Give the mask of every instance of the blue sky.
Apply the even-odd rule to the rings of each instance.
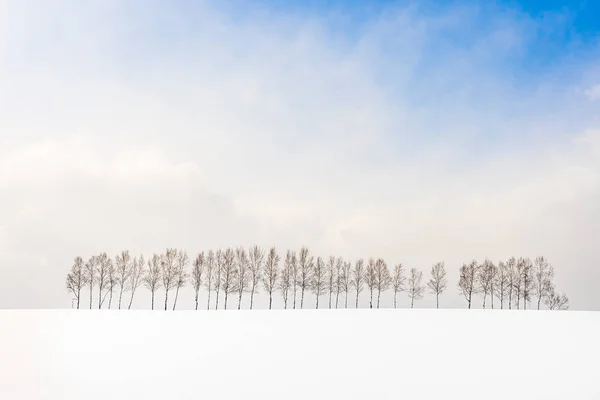
[[[573,307],[597,309],[600,272],[595,269],[600,212],[600,49],[597,37],[597,4],[545,2],[514,3],[468,2],[372,2],[365,13],[365,2],[197,2],[193,1],[85,2],[23,2],[16,0],[0,3],[0,116],[0,192],[8,194],[0,197],[0,279],[0,305],[36,304],[26,291],[12,297],[9,288],[23,286],[46,297],[55,306],[64,300],[62,267],[75,256],[100,251],[115,253],[127,245],[132,252],[148,254],[170,245],[195,251],[216,246],[255,244],[294,247],[307,245],[327,257],[331,251],[350,258],[375,256],[425,269],[441,259],[455,267],[473,258],[546,255],[556,266],[561,289],[576,294]],[[454,292],[448,295],[448,304],[462,304]],[[2,265],[19,265],[20,270],[2,270]]]

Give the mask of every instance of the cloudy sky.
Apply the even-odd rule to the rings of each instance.
[[[434,262],[445,260],[451,281],[442,303],[449,307],[464,307],[456,288],[458,266],[472,259],[546,256],[556,269],[556,287],[569,295],[572,309],[600,310],[600,27],[592,17],[600,12],[591,2],[544,2],[548,9],[539,9],[540,2],[407,2],[311,1],[293,3],[282,1],[38,1],[0,0],[0,308],[65,308],[72,304],[63,282],[74,257],[124,250],[147,256],[173,246],[193,253],[210,248],[254,244],[283,248],[307,246],[318,256],[338,255],[350,259],[376,257],[428,271]],[[436,304],[431,295],[417,304],[421,307]],[[182,308],[192,304],[191,292],[182,298]],[[148,305],[142,292],[137,306]]]

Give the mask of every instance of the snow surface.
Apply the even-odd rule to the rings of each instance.
[[[155,311],[39,310],[0,311],[0,399],[151,399],[402,399],[600,399],[600,312],[576,312],[466,310],[358,310]]]

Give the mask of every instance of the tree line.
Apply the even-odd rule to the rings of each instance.
[[[428,293],[436,297],[436,308],[440,307],[440,295],[449,288],[445,263],[440,261],[431,267],[427,281],[423,282],[423,272],[415,267],[408,270],[400,263],[390,268],[382,258],[359,259],[352,262],[331,255],[328,259],[313,256],[305,246],[298,252],[287,250],[283,259],[274,246],[266,251],[257,246],[246,249],[242,247],[202,251],[191,262],[185,250],[168,249],[163,253],[155,253],[147,261],[143,255],[132,257],[128,251],[123,251],[113,259],[105,253],[92,256],[87,261],[77,256],[66,278],[66,289],[74,295],[76,309],[80,308],[83,293],[87,290],[90,310],[96,295],[99,310],[105,305],[110,309],[115,302],[118,309],[131,308],[135,295],[141,286],[151,293],[151,310],[155,309],[155,296],[161,288],[164,293],[164,310],[169,309],[169,300],[172,295],[172,310],[176,309],[180,289],[190,285],[195,293],[195,310],[200,309],[199,296],[202,290],[207,291],[207,309],[227,308],[232,298],[237,304],[237,309],[241,309],[245,293],[249,301],[249,309],[253,308],[255,295],[263,290],[268,297],[270,310],[277,292],[281,296],[285,309],[303,308],[307,293],[315,296],[317,310],[324,300],[328,308],[348,308],[349,293],[355,296],[354,307],[358,309],[361,294],[368,296],[369,308],[380,308],[381,293],[392,290],[393,296],[393,308],[397,308],[397,298],[400,293],[407,293],[411,307]],[[501,309],[534,309],[566,310],[569,306],[568,296],[555,290],[553,266],[542,256],[534,259],[513,257],[495,264],[487,258],[481,263],[475,260],[461,265],[457,287],[458,291],[465,299],[469,310],[477,298],[482,299],[482,308],[497,306]]]

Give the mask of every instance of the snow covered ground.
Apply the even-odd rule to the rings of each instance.
[[[0,311],[0,399],[104,399],[339,399],[600,399],[600,312],[539,312],[476,310],[358,310],[169,311],[47,311]]]

